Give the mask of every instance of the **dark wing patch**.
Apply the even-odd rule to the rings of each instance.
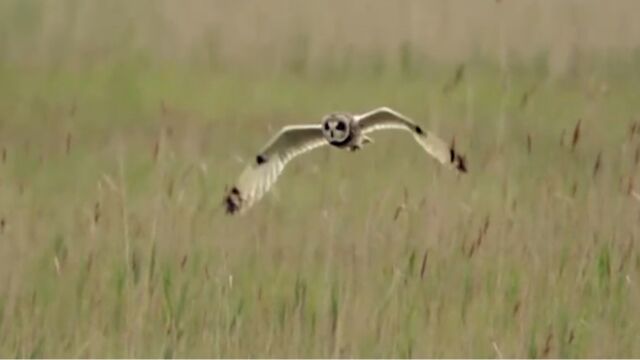
[[[256,162],[259,166],[267,161],[267,158],[265,156],[261,155],[257,155],[256,158]]]

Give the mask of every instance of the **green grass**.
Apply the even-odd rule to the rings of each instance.
[[[418,61],[402,72],[379,65],[301,70],[296,62],[290,71],[266,73],[164,63],[135,56],[77,68],[24,66],[9,61],[0,67],[0,145],[7,157],[0,164],[0,282],[0,355],[16,357],[244,357],[248,356],[489,357],[639,357],[640,203],[626,192],[640,174],[635,157],[640,148],[640,133],[629,134],[630,125],[639,119],[637,60],[593,61],[575,74],[553,77],[536,61],[513,65],[505,70],[484,59],[469,59],[460,82],[450,85],[458,66]],[[315,122],[331,110],[365,111],[385,104],[406,114],[455,144],[468,158],[471,173],[462,177],[442,169],[402,134],[378,134],[375,145],[354,155],[324,148],[289,166],[273,192],[243,217],[226,217],[221,208],[222,195],[257,149],[281,126],[293,122]],[[577,121],[582,118],[580,136],[573,149],[572,138]],[[600,169],[593,171],[600,153]]]

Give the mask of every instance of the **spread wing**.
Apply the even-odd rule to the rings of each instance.
[[[247,166],[241,174],[237,182],[225,196],[225,204],[227,213],[232,214],[245,211],[262,198],[275,182],[288,162],[297,156],[328,143],[322,132],[321,125],[296,125],[285,127],[269,141],[267,145],[262,149],[251,164]]]
[[[363,134],[366,134],[378,130],[393,129],[406,130],[413,134],[414,138],[424,149],[429,154],[435,158],[444,165],[453,167],[461,172],[467,172],[466,161],[464,157],[458,153],[454,148],[432,133],[424,130],[418,125],[408,118],[401,114],[389,108],[383,107],[355,117]]]

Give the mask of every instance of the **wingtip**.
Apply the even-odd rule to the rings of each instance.
[[[467,159],[463,156],[459,155],[457,157],[456,166],[457,170],[458,170],[463,173],[467,173],[468,171],[466,160]]]
[[[223,201],[225,208],[225,212],[229,215],[233,215],[238,213],[241,209],[243,200],[240,192],[237,187],[233,186],[228,192],[225,196]]]
[[[450,159],[451,163],[455,166],[456,170],[460,171],[462,173],[467,173],[468,171],[466,159],[464,156],[456,152],[454,148],[450,148]]]

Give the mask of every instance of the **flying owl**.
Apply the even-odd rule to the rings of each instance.
[[[288,162],[297,156],[324,145],[329,145],[351,151],[360,150],[364,145],[374,142],[366,135],[376,130],[395,129],[408,131],[425,151],[446,166],[463,173],[467,173],[466,158],[457,153],[455,149],[433,134],[425,130],[405,116],[387,107],[383,107],[360,115],[341,112],[337,112],[326,115],[319,124],[286,126],[279,131],[256,156],[254,160],[241,174],[236,184],[227,191],[224,202],[227,214],[242,213],[262,198],[275,182]]]

